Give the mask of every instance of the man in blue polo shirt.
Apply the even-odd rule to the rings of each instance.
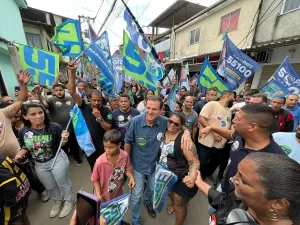
[[[136,184],[135,188],[133,190],[131,198],[132,202],[132,221],[134,225],[141,225],[141,199],[144,192],[144,204],[146,207],[148,212],[152,218],[157,217],[152,205],[152,198],[154,190],[154,182],[156,163],[158,161],[160,145],[165,132],[166,131],[168,119],[160,115],[163,104],[162,98],[153,95],[148,98],[146,104],[146,111],[147,112],[133,118],[129,126],[125,136],[125,146],[124,150],[131,156],[131,160],[133,167],[133,173]],[[190,132],[185,131],[183,137],[183,144],[189,148],[191,140]],[[144,191],[144,186],[146,180],[147,182],[147,187]]]
[[[297,104],[299,100],[299,96],[296,94],[291,94],[286,97],[286,103],[284,107],[283,108],[287,110],[293,115],[294,119],[294,126],[293,131],[296,131],[297,128],[300,124],[300,108]]]

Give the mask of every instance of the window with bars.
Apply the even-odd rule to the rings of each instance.
[[[42,41],[41,40],[41,36],[38,34],[30,33],[26,32],[25,35],[26,35],[27,43],[30,46],[38,48],[43,49]]]
[[[200,28],[198,28],[196,29],[191,31],[190,34],[190,45],[191,45],[200,41]]]
[[[221,19],[220,34],[222,34],[226,31],[230,32],[238,28],[238,24],[240,15],[240,10],[237,10],[224,16]]]
[[[300,0],[285,0],[283,5],[283,9],[282,13],[284,13],[295,10],[295,9],[299,9],[300,7]]]

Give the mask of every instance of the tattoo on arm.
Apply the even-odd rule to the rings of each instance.
[[[189,167],[189,171],[195,170],[199,170],[200,166],[200,164],[198,158],[196,147],[194,143],[192,143],[192,147],[188,150],[191,152],[192,158],[191,160],[188,160]]]

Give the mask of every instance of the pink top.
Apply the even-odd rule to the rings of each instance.
[[[132,171],[132,168],[128,154],[124,151],[120,149],[120,153],[119,158],[115,166],[108,161],[106,153],[103,153],[97,160],[94,167],[91,179],[92,182],[99,182],[101,188],[102,202],[106,202],[111,200],[123,194],[122,187],[123,178],[127,171]]]

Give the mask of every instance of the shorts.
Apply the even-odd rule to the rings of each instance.
[[[196,185],[192,188],[188,188],[182,181],[183,180],[180,180],[173,186],[172,191],[173,192],[182,197],[187,199],[191,199],[192,198],[197,194],[198,188]]]

